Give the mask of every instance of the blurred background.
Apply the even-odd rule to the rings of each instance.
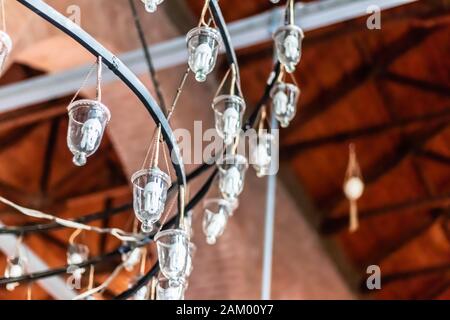
[[[302,60],[294,75],[302,92],[296,118],[280,135],[280,169],[277,182],[272,284],[272,299],[450,299],[450,26],[450,0],[400,1],[328,0],[305,2],[297,20],[305,30]],[[132,209],[111,215],[111,209],[130,203],[132,199],[129,178],[142,164],[154,126],[143,107],[130,90],[114,78],[104,77],[103,101],[111,109],[112,119],[99,151],[81,168],[73,166],[70,153],[66,146],[67,106],[94,59],[76,42],[15,1],[6,1],[7,25],[14,47],[0,82],[0,194],[22,205],[70,219],[99,211],[105,213],[94,225],[120,227],[131,231],[134,217]],[[264,218],[267,178],[260,179],[249,169],[239,207],[215,246],[207,245],[201,229],[202,205],[194,209],[194,242],[198,246],[186,299],[256,299],[260,298]],[[273,66],[273,32],[281,23],[281,16],[269,0],[222,0],[220,4],[237,50],[243,90],[249,114],[262,95]],[[130,66],[153,91],[128,0],[47,0],[48,4],[68,17],[80,19],[81,27]],[[186,67],[184,58],[176,55],[169,42],[179,36],[183,45],[186,32],[196,25],[204,2],[200,0],[166,0],[153,15],[145,12],[142,1],[134,0],[152,54],[165,100],[171,102]],[[203,85],[189,79],[173,119],[173,127],[193,130],[195,120],[202,121],[203,129],[213,127],[213,114],[210,104],[227,66],[222,54],[213,73]],[[23,244],[50,268],[65,266],[69,229],[23,234]],[[360,225],[356,232],[348,232],[348,203],[342,191],[350,143],[354,143],[365,184],[364,194],[358,202]],[[118,239],[84,231],[78,240],[88,245],[92,256],[108,252],[120,245]],[[0,222],[8,227],[37,223],[2,205],[0,212]],[[102,295],[106,300],[126,290],[133,274],[123,271]],[[101,284],[120,261],[119,257],[96,266],[94,283]],[[369,290],[366,285],[367,267],[378,265],[381,271],[381,290]],[[31,286],[33,299],[59,299],[58,293],[49,293],[39,281]],[[21,285],[11,292],[0,288],[0,299],[26,299],[28,285]],[[371,4],[380,6],[381,28],[368,28],[368,18],[378,11],[365,11]],[[88,86],[81,93],[82,97],[93,98],[96,90]],[[155,259],[155,250],[150,246],[148,268]],[[0,273],[5,269],[6,255],[0,254]],[[191,186],[192,193],[202,185],[202,177]],[[187,173],[197,166],[187,165]]]

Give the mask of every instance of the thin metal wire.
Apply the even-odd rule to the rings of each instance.
[[[168,113],[167,118],[169,121],[173,114],[177,105],[177,104],[182,92],[188,77],[190,73],[190,68],[188,67],[185,72],[183,76],[179,86],[178,89]]]
[[[80,93],[82,89],[86,86],[87,82],[89,79],[91,75],[95,68],[97,62],[94,62],[89,70],[80,87],[74,95],[72,99],[69,104],[69,105],[73,103],[76,99]]]
[[[201,14],[199,21],[198,26],[199,27],[203,25],[205,26],[209,26],[208,25],[205,20],[206,14],[208,12],[209,4],[209,0],[205,0],[204,6],[203,6]]]
[[[98,56],[97,63],[97,78],[96,95],[97,101],[101,102],[102,98],[101,79],[102,81],[102,57],[100,56]]]

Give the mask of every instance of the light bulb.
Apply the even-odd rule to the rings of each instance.
[[[243,156],[238,154],[232,154],[224,157],[223,162],[218,164],[219,168],[219,188],[221,192],[223,197],[227,200],[232,202],[235,201],[239,194],[242,192],[244,183],[245,173],[248,167],[247,159]]]
[[[223,117],[224,119],[224,125],[223,129],[224,137],[224,143],[227,145],[231,144],[237,132],[236,132],[239,128],[239,120],[240,116],[238,111],[233,107],[230,107],[225,110]]]
[[[194,58],[194,64],[195,76],[197,81],[202,82],[206,80],[206,74],[207,76],[206,70],[207,70],[210,63],[210,61],[212,57],[212,50],[208,44],[206,43],[202,43],[195,49]]]
[[[78,253],[74,253],[70,255],[68,259],[69,260],[69,264],[79,264],[83,262],[84,260],[82,256]]]
[[[286,57],[295,60],[298,58],[299,54],[298,36],[295,32],[294,34],[291,33],[285,38],[283,46],[284,44],[285,53]]]
[[[261,177],[268,174],[270,167],[272,158],[271,154],[272,148],[272,142],[274,138],[273,134],[267,133],[262,133],[258,138],[258,142],[256,146],[255,146],[251,155],[252,163],[258,177]]]
[[[360,198],[362,196],[364,189],[364,184],[362,180],[358,177],[357,176],[353,176],[348,179],[347,180],[344,185],[344,192],[348,199],[352,200],[356,200]]]
[[[144,191],[145,202],[144,203],[144,210],[150,212],[148,213],[153,214],[155,213],[160,209],[159,200],[161,197],[164,190],[163,189],[160,184],[159,184],[155,181],[151,181],[145,186]]]
[[[219,32],[215,29],[208,27],[202,26],[190,30],[187,35],[187,42],[189,54],[188,64],[190,68],[195,75],[196,80],[199,82],[204,82],[207,76],[212,70],[216,62],[219,47],[221,39]]]
[[[225,229],[227,222],[228,216],[225,211],[223,207],[216,213],[215,213],[207,209],[205,211],[205,215],[203,225],[203,229],[206,236],[206,240],[208,244],[213,245],[216,243],[218,237],[222,235]]]
[[[142,253],[140,248],[135,248],[128,253],[122,256],[122,261],[124,262],[124,266],[127,271],[131,272],[136,265],[140,262]]]
[[[284,91],[281,91],[281,90],[277,92],[274,97],[273,100],[275,111],[278,114],[285,114],[287,110],[288,98]]]
[[[222,184],[222,188],[226,194],[228,194],[231,198],[235,198],[239,193],[241,182],[241,176],[239,170],[235,167],[230,167],[232,168],[228,169],[223,180]]]
[[[8,258],[7,263],[5,270],[4,277],[7,278],[14,278],[23,276],[25,273],[25,262],[22,258],[18,257],[14,257],[12,258]],[[18,282],[13,282],[15,283],[10,283],[6,284],[6,289],[9,291],[13,291],[19,284]]]
[[[87,120],[83,125],[81,130],[82,132],[81,148],[88,150],[86,151],[91,151],[95,148],[97,140],[100,136],[102,131],[102,126],[100,122],[97,118],[94,118]]]

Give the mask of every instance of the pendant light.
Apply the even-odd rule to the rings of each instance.
[[[289,22],[288,24],[277,29],[274,35],[275,46],[278,59],[285,67],[287,72],[291,73],[294,72],[297,65],[300,61],[301,57],[301,53],[302,41],[304,37],[304,34],[301,28],[295,25],[294,10],[294,0],[288,0],[289,12]]]
[[[357,200],[362,196],[364,189],[364,184],[361,173],[360,167],[357,160],[356,155],[354,144],[350,144],[349,149],[349,160],[343,187],[344,193],[349,201],[350,209],[350,216],[349,229],[352,233],[357,230],[359,226],[358,217]]]
[[[248,165],[247,159],[243,156],[238,154],[229,154],[224,157],[222,161],[218,162],[219,174],[219,188],[223,197],[230,202],[234,202],[242,191],[244,186],[245,175]]]
[[[73,154],[73,163],[78,166],[86,165],[87,159],[90,156],[98,149],[107,124],[110,120],[111,116],[109,109],[101,102],[101,84],[102,58],[99,56],[97,63],[97,100],[92,100],[86,99],[75,101],[78,92],[68,107],[69,117],[69,121],[67,137],[67,141],[69,149]]]
[[[266,122],[266,108],[265,106],[261,108],[257,134],[257,141],[251,145],[250,161],[252,165],[256,172],[257,177],[263,177],[269,173],[272,161],[273,144],[275,139],[273,134],[268,132],[264,132],[264,126]]]
[[[219,237],[223,234],[229,217],[230,217],[232,210],[232,205],[226,200],[217,198],[215,199],[210,199],[205,201],[204,206],[203,227],[203,231],[206,237],[206,242],[211,245],[214,245]]]
[[[297,106],[300,95],[300,89],[299,89],[294,76],[291,73],[290,76],[294,83],[288,83],[283,80],[285,75],[283,66],[277,81],[271,90],[270,94],[272,101],[272,110],[275,114],[275,118],[279,121],[281,127],[284,128],[288,127],[290,123],[295,116],[297,112]]]
[[[11,257],[7,259],[5,271],[4,276],[6,278],[14,278],[23,276],[26,272],[26,261],[23,257],[19,256],[14,256],[16,257]],[[10,283],[6,284],[6,289],[9,291],[13,291],[19,284],[18,282],[13,282],[15,283]]]

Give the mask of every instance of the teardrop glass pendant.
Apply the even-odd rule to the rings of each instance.
[[[281,82],[277,82],[271,91],[272,105],[274,113],[276,118],[280,123],[281,127],[286,128],[294,117],[297,111],[297,105],[300,95],[300,91],[298,87],[293,84]]]
[[[7,59],[12,50],[13,45],[10,36],[4,31],[0,31],[0,75],[1,75],[3,71],[6,64]]]
[[[100,144],[107,124],[110,120],[111,117],[109,109],[103,104],[96,100],[83,99],[81,100],[75,101],[68,106],[69,120],[67,139],[68,146],[73,155],[73,163],[78,166],[86,165],[87,157],[91,156],[98,148]]]
[[[191,70],[195,75],[196,80],[199,82],[204,82],[207,76],[213,69],[215,65],[221,41],[220,33],[216,29],[205,26],[201,26],[193,29],[188,32],[187,37],[188,55],[189,53],[188,63]]]
[[[151,232],[153,228],[153,224],[159,220],[164,210],[167,197],[167,193],[171,183],[169,175],[162,171],[157,166],[150,169],[143,169],[137,172],[132,176],[131,181],[133,185],[133,204],[136,217],[142,223],[141,230],[145,233]]]
[[[223,140],[225,145],[229,145],[233,143],[234,139],[238,136],[241,128],[243,115],[246,107],[244,100],[238,96],[234,95],[222,95],[215,98],[213,102],[212,107],[214,111],[215,117],[215,126],[218,134]]]
[[[302,41],[304,37],[304,34],[301,28],[295,25],[289,25],[278,28],[274,35],[275,45],[278,59],[285,67],[286,71],[290,73],[294,72],[297,65],[300,62],[301,56]]]

